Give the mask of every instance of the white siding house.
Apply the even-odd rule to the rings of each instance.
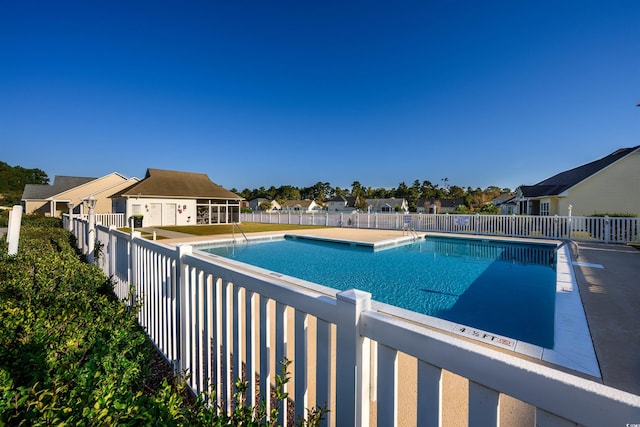
[[[241,197],[210,181],[207,175],[199,173],[184,172],[155,169],[148,169],[145,178],[141,181],[113,196],[114,212],[125,213],[128,225],[137,220],[139,227],[208,224],[217,224],[238,222],[239,218]]]

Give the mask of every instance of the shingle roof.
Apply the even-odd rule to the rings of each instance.
[[[348,199],[344,196],[340,195],[337,195],[333,197],[326,200],[328,202],[346,202],[347,200]]]
[[[155,169],[148,169],[144,179],[137,183],[125,189],[112,197],[120,197],[124,196],[133,197],[137,196],[148,197],[200,198],[233,199],[241,200],[242,197],[212,182],[206,174]]]
[[[389,207],[402,206],[405,199],[401,198],[384,198],[380,199],[366,199],[366,204],[374,210],[380,210],[387,205]]]
[[[355,207],[356,201],[357,203],[357,199],[356,197],[337,195],[325,201],[326,202],[339,202],[345,203],[346,208],[347,207]]]
[[[512,193],[503,193],[498,196],[492,199],[491,202],[495,205],[499,205],[508,202],[514,198],[516,196]]]
[[[29,184],[25,185],[22,197],[22,200],[43,200],[64,192],[71,189],[95,180],[98,178],[88,177],[58,176],[55,176],[53,185]]]
[[[619,149],[614,152],[600,159],[569,170],[560,173],[544,180],[532,186],[519,186],[524,197],[539,197],[544,196],[557,195],[563,192],[630,154],[640,148],[640,146]]]

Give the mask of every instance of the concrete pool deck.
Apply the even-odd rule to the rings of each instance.
[[[640,396],[640,251],[629,246],[591,243],[579,243],[579,256],[573,263],[575,273],[593,342],[600,367],[603,383]]]
[[[611,245],[591,243],[578,243],[579,253],[578,258],[573,258],[573,270],[580,294],[602,378],[593,377],[592,379],[625,391],[640,395],[640,329],[638,325],[638,310],[640,310],[640,286],[636,285],[640,276],[640,251],[625,245]],[[306,234],[329,238],[370,242],[396,238],[403,235],[403,231],[383,230],[369,230],[345,228],[328,228],[286,231],[286,234]],[[209,236],[191,236],[173,232],[165,234],[164,230],[157,229],[157,235],[166,238],[161,242],[169,244],[192,243],[232,238],[232,234]],[[272,232],[251,233],[252,237],[258,234],[279,234]],[[540,243],[541,239],[525,239]],[[461,237],[475,237],[471,235],[461,235]],[[417,233],[423,235],[429,233]]]

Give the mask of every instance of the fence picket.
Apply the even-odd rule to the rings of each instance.
[[[396,426],[398,422],[398,351],[382,344],[378,344],[378,359],[377,380],[380,386],[377,389],[378,393],[377,400],[377,421],[378,425],[387,426]]]
[[[295,310],[295,320],[294,332],[295,336],[294,343],[295,353],[293,361],[294,365],[294,381],[295,393],[294,398],[295,406],[294,419],[304,418],[305,410],[308,406],[308,375],[307,371],[308,349],[308,314],[299,310]]]
[[[472,427],[478,426],[479,427],[499,426],[499,393],[473,381],[469,381],[469,426]]]
[[[419,427],[438,427],[441,425],[442,411],[442,369],[423,361],[419,360],[418,365],[418,387],[417,418]]]

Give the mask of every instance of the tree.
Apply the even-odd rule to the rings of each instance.
[[[355,206],[359,211],[366,212],[368,207],[368,205],[365,198],[363,197],[357,196],[356,199]]]
[[[329,198],[331,198],[334,193],[334,191],[329,182],[318,182],[311,187],[307,187],[300,190],[302,198],[314,200],[319,201],[323,201]]]
[[[478,212],[482,214],[496,215],[500,213],[500,209],[492,203],[488,202],[483,204],[479,207]]]
[[[400,182],[397,187],[395,191],[395,197],[400,198],[407,198],[409,194],[409,188],[406,184],[405,182]]]
[[[493,186],[488,186],[484,191],[484,193],[489,197],[489,201],[499,196],[503,192],[499,187]]]
[[[464,198],[465,196],[465,190],[462,188],[458,186],[453,185],[449,187],[448,196],[448,198],[452,199],[459,198]]]
[[[420,181],[416,179],[411,187],[408,188],[408,193],[406,197],[409,207],[409,211],[416,211],[417,202],[420,197],[420,190],[421,186]]]
[[[2,195],[1,202],[3,205],[8,206],[19,204],[26,184],[35,184],[44,185],[49,184],[49,179],[46,173],[40,169],[36,168],[29,169],[18,166],[13,167],[4,162],[0,162],[0,194]]]
[[[13,167],[4,162],[0,162],[0,192],[23,192],[25,184],[40,184],[44,185],[49,184],[49,179],[46,173],[39,168],[29,169],[18,166]]]
[[[437,185],[432,184],[430,181],[426,180],[422,182],[420,190],[420,197],[424,199],[431,199],[436,198],[437,192]]]
[[[387,189],[383,188],[376,188],[370,192],[370,198],[375,198],[380,199],[387,198],[391,197],[391,191]]]
[[[251,198],[252,192],[247,188],[246,188],[239,193],[238,193],[232,189],[231,191],[239,195],[245,199],[249,200]]]
[[[276,192],[275,199],[279,201],[288,200],[300,200],[302,197],[299,189],[295,187],[289,185],[285,185],[278,188]]]
[[[359,181],[354,181],[351,186],[352,188],[351,192],[351,196],[355,197],[362,196],[363,194],[363,190],[362,186]]]
[[[340,188],[342,187],[335,187],[334,194],[336,196],[341,196],[345,197],[348,195],[348,191],[345,189]]]
[[[258,208],[263,211],[270,211],[272,207],[271,202],[267,201],[263,201],[259,204]]]
[[[264,193],[264,197],[271,200],[276,199],[277,191],[277,190],[274,185],[270,186],[268,190]]]
[[[336,196],[351,196],[357,199],[361,210],[367,210],[366,199],[380,199],[393,197],[407,199],[410,211],[416,211],[417,199],[450,199],[459,198],[464,199],[464,204],[471,211],[485,212],[492,208],[483,205],[499,195],[511,191],[507,188],[500,188],[496,186],[489,186],[484,190],[478,187],[474,189],[469,186],[465,188],[454,185],[450,185],[449,178],[441,178],[444,186],[440,187],[428,180],[421,181],[416,178],[410,187],[403,181],[399,183],[397,188],[393,189],[365,187],[358,181],[352,181],[351,190],[339,187],[333,188],[329,182],[318,181],[312,186],[300,188],[289,185],[284,185],[277,188],[272,186],[265,190],[264,186],[251,190],[245,188],[239,195],[249,200],[259,197],[279,201],[287,200],[310,199],[321,202]],[[0,161],[0,177],[6,177],[8,173],[7,169],[14,169]],[[39,173],[33,173],[31,177],[39,177]],[[7,179],[5,178],[4,182],[7,187]],[[237,193],[236,189],[231,190]]]

